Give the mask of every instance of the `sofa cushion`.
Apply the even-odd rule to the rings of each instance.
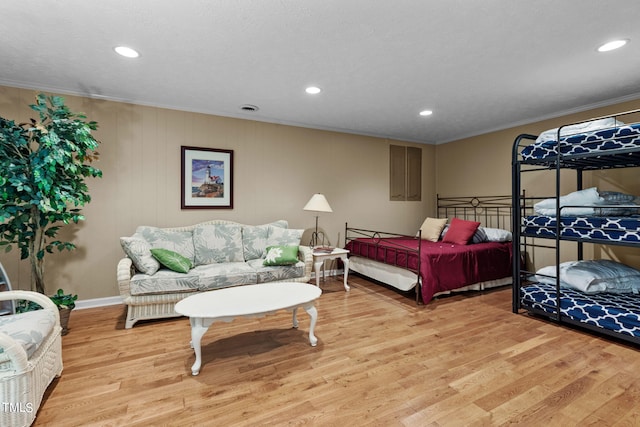
[[[160,267],[160,263],[152,255],[150,250],[151,248],[150,244],[139,234],[137,233],[130,237],[121,237],[120,240],[121,245],[124,251],[132,261],[136,269],[144,274],[153,275]]]
[[[258,226],[242,226],[242,235],[244,260],[249,260],[263,258],[266,247],[269,230],[269,225],[260,225]]]
[[[193,266],[192,262],[187,258],[176,252],[161,248],[155,248],[151,250],[152,256],[156,259],[165,267],[173,271],[183,273],[187,273]]]
[[[285,281],[289,279],[296,279],[304,276],[305,263],[299,260],[296,264],[283,266],[264,266],[261,259],[247,261],[247,264],[251,266],[255,271],[257,275],[257,283],[264,283],[276,281]]]
[[[227,263],[200,265],[191,270],[190,274],[197,274],[199,277],[199,290],[205,291],[234,286],[248,284],[253,284],[257,283],[257,272],[245,262],[233,262]]]
[[[151,248],[161,248],[174,251],[188,258],[193,264],[195,261],[195,253],[192,232],[190,231],[171,231],[162,229],[157,227],[145,226],[139,226],[136,231],[136,233],[142,236],[149,244]]]
[[[52,333],[55,322],[55,313],[51,310],[40,309],[18,314],[5,316],[0,316],[0,332],[9,336],[19,343],[24,349],[29,357],[36,351],[48,335]],[[0,346],[0,354],[3,350]]]
[[[287,246],[299,246],[302,235],[305,230],[299,229],[285,229],[278,227],[270,226],[269,234],[267,240],[267,246],[276,246],[280,245]]]
[[[195,250],[195,265],[203,265],[215,263],[236,262],[240,262],[244,261],[242,238],[242,227],[238,224],[209,224],[196,226],[193,232],[193,242]]]
[[[153,275],[137,274],[132,277],[130,283],[130,291],[131,295],[135,296],[182,292],[191,292],[198,289],[199,285],[199,276],[193,273],[193,269],[187,274],[175,272],[168,269],[160,269]]]
[[[288,228],[288,222],[285,220],[279,220],[269,224],[265,224],[256,226],[246,225],[242,227],[242,234],[244,257],[245,261],[264,257],[269,233],[271,226],[285,229]]]

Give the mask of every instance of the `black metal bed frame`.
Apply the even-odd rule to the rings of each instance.
[[[556,142],[556,155],[541,159],[522,160],[521,151],[537,139],[537,135],[521,134],[515,140],[512,149],[512,203],[515,210],[512,227],[514,248],[512,312],[519,313],[521,309],[562,324],[568,324],[639,345],[640,339],[588,324],[571,318],[561,312],[561,297],[560,280],[556,281],[556,298],[555,305],[544,305],[554,313],[522,304],[520,297],[520,289],[528,283],[535,272],[529,271],[517,261],[524,256],[531,247],[555,249],[556,277],[559,277],[560,253],[560,241],[577,242],[576,252],[577,259],[582,260],[584,252],[583,243],[629,246],[639,246],[629,243],[604,240],[562,237],[562,222],[557,219],[554,238],[525,234],[521,228],[521,220],[532,212],[534,203],[547,197],[525,197],[521,184],[522,173],[541,171],[547,171],[555,175],[556,218],[561,218],[561,209],[558,199],[560,195],[561,170],[569,169],[575,171],[575,185],[578,190],[583,189],[583,171],[614,169],[630,167],[640,167],[640,148],[632,148],[568,155],[561,154],[560,144]],[[640,109],[621,113],[616,115],[599,117],[579,123],[606,118],[617,119],[622,116],[638,117]],[[556,141],[561,141],[560,130],[572,123],[558,128]],[[550,244],[541,243],[546,241]]]
[[[451,218],[456,217],[461,219],[481,222],[484,226],[507,229],[511,230],[512,216],[512,200],[511,195],[501,196],[471,196],[441,197],[437,194],[436,199],[437,203],[436,210],[438,218]],[[345,222],[345,246],[351,241],[360,238],[374,239],[373,245],[376,252],[381,248],[386,258],[391,250],[395,255],[395,266],[403,268],[416,274],[416,282],[415,291],[417,304],[422,303],[422,280],[420,276],[421,258],[421,233],[419,229],[415,235],[409,235],[390,232],[349,227]],[[415,247],[400,244],[393,241],[385,241],[385,245],[380,245],[381,239],[396,237],[412,240],[416,242]],[[411,254],[416,254],[418,261],[417,268],[411,268],[408,263]],[[404,263],[398,262],[403,254]]]

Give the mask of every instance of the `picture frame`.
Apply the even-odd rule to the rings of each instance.
[[[181,209],[233,209],[233,150],[185,146],[181,146]]]

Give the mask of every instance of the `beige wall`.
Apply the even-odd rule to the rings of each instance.
[[[414,233],[426,216],[435,214],[435,194],[461,196],[511,194],[511,151],[514,138],[521,133],[536,133],[570,122],[640,107],[640,100],[434,146],[200,114],[77,97],[64,96],[72,110],[84,112],[101,126],[95,136],[101,141],[99,167],[104,171],[104,178],[88,181],[93,201],[83,209],[87,220],[62,232],[78,245],[75,252],[50,255],[47,260],[47,285],[50,292],[60,287],[79,294],[81,300],[117,295],[115,267],[122,254],[118,237],[132,234],[138,225],[173,226],[193,224],[215,218],[235,220],[242,223],[259,224],[283,218],[294,228],[305,228],[303,243],[308,242],[315,220],[313,214],[301,209],[314,192],[323,192],[335,212],[321,215],[320,224],[333,244],[344,245],[344,224],[403,233]],[[180,210],[180,149],[181,145],[229,149],[234,150],[234,210]],[[422,202],[390,202],[388,196],[389,144],[421,146],[423,154],[423,177]],[[585,185],[640,194],[640,182],[637,169],[596,172],[585,177]],[[0,86],[0,116],[21,121],[34,116],[27,106],[33,102],[34,91]],[[29,266],[14,252],[0,255],[15,288],[29,289]],[[640,254],[627,248],[597,246],[588,255],[610,257],[640,268]],[[522,181],[527,193],[540,195],[552,180],[532,176]]]
[[[285,218],[292,228],[304,228],[303,244],[308,242],[315,220],[313,213],[301,210],[314,192],[325,193],[334,213],[320,215],[320,225],[329,236],[331,244],[344,244],[344,222],[354,226],[413,234],[427,215],[433,215],[435,200],[435,147],[423,145],[423,181],[421,202],[389,202],[389,144],[416,145],[397,141],[178,111],[70,96],[64,96],[72,111],[82,112],[100,125],[96,136],[101,142],[99,168],[103,170],[104,178],[88,180],[92,201],[83,209],[87,221],[66,228],[62,234],[73,239],[79,249],[47,256],[46,275],[48,292],[53,292],[60,287],[79,294],[80,300],[118,295],[115,274],[116,264],[123,254],[119,244],[119,237],[133,234],[138,225],[170,226],[187,225],[215,218],[227,219],[249,224],[259,224]],[[229,149],[234,150],[234,210],[180,210],[180,149],[181,145]],[[22,122],[36,115],[27,107],[34,99],[35,91],[0,86],[0,116]],[[0,256],[15,288],[29,289],[29,265],[14,252]]]

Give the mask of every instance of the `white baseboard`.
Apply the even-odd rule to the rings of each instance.
[[[119,296],[113,296],[115,297],[94,298],[96,299],[81,300],[77,301],[75,309],[80,309],[93,308],[114,305],[123,304],[123,299]]]

